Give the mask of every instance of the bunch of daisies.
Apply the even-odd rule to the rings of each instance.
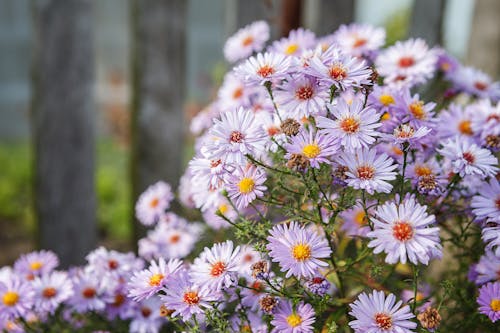
[[[234,66],[225,76],[215,100],[193,119],[189,128],[196,137],[195,154],[180,181],[177,197],[200,222],[189,221],[168,210],[175,195],[169,185],[160,181],[146,190],[136,204],[137,219],[152,230],[138,243],[139,257],[98,248],[87,257],[88,265],[65,272],[54,272],[58,260],[44,252],[23,256],[12,268],[4,268],[0,276],[0,324],[8,331],[47,326],[59,317],[74,329],[88,326],[89,319],[110,324],[98,327],[112,331],[125,326],[132,332],[186,331],[191,332],[352,332],[360,333],[461,332],[495,332],[499,330],[500,308],[500,192],[498,158],[500,147],[500,84],[476,69],[463,66],[441,48],[431,47],[420,39],[405,40],[384,48],[385,30],[365,25],[344,25],[330,35],[319,37],[305,29],[293,30],[288,37],[269,43],[269,26],[262,20],[247,26],[228,39],[223,54]]]

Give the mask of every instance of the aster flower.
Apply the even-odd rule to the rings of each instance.
[[[332,136],[328,136],[320,132],[314,132],[312,129],[300,131],[297,135],[291,138],[291,142],[284,146],[287,152],[285,158],[290,160],[294,155],[299,154],[304,156],[307,160],[310,166],[314,168],[320,168],[320,163],[324,163],[331,164],[329,157],[337,153],[339,149],[339,141]]]
[[[22,275],[28,280],[33,280],[37,276],[39,276],[50,273],[51,271],[59,265],[59,260],[57,256],[54,252],[45,250],[41,250],[22,255],[14,264],[14,270],[18,273]]]
[[[134,308],[131,316],[131,320],[129,328],[129,333],[158,333],[164,321],[165,320],[161,317],[159,309],[162,303],[159,297],[155,296],[137,303]]]
[[[108,250],[101,246],[95,250],[88,254],[86,258],[88,262],[86,269],[103,278],[109,278],[112,280],[119,278],[128,278],[132,271],[143,269],[143,261],[137,258],[132,252],[126,253],[122,253],[112,250]]]
[[[233,174],[229,175],[226,185],[229,197],[233,200],[238,208],[245,208],[258,197],[262,197],[267,189],[266,185],[263,185],[266,180],[266,174],[261,168],[251,165],[244,168],[240,167],[236,168]]]
[[[325,51],[323,57],[314,57],[310,60],[309,65],[306,70],[307,74],[317,77],[325,84],[329,87],[333,85],[339,89],[344,90],[350,87],[358,87],[365,84],[370,84],[370,79],[372,71],[366,64],[364,60],[359,59],[343,53],[335,44]]]
[[[237,271],[241,275],[248,278],[252,276],[252,266],[263,259],[260,253],[255,250],[252,246],[248,245],[241,246],[239,254],[237,259],[238,267]]]
[[[305,286],[310,292],[319,296],[323,296],[330,292],[331,294],[335,289],[332,285],[323,275],[318,272],[311,278],[307,278],[305,282]]]
[[[500,319],[500,285],[499,281],[494,283],[489,283],[485,285],[479,289],[479,296],[477,299],[479,306],[479,312],[488,316],[491,321],[495,322]]]
[[[340,143],[346,150],[351,151],[363,147],[367,147],[375,142],[375,137],[379,135],[375,129],[382,125],[378,122],[380,118],[374,108],[363,108],[363,102],[356,97],[349,106],[343,99],[339,99],[336,106],[329,108],[335,120],[324,117],[317,117],[317,127],[324,129],[321,131],[331,136],[340,138]]]
[[[258,279],[249,279],[247,285],[248,288],[243,288],[241,291],[241,305],[247,307],[253,311],[256,311],[259,307],[259,302],[260,298],[268,292],[267,284],[262,281]]]
[[[377,28],[367,24],[353,24],[347,25],[341,25],[336,31],[333,36],[334,42],[345,52],[356,57],[367,56],[377,50],[384,45],[386,34],[384,28]]]
[[[73,295],[73,288],[72,283],[66,272],[58,272],[56,271],[36,278],[33,282],[32,285],[34,292],[35,310],[42,312],[47,312],[53,314],[60,304],[64,302]]]
[[[211,308],[210,301],[214,301],[215,299],[213,292],[205,286],[201,287],[192,283],[189,275],[186,270],[181,270],[175,280],[169,280],[166,285],[165,289],[166,295],[160,296],[166,308],[174,311],[171,316],[174,317],[180,315],[184,321],[189,321],[193,315],[201,315],[204,313],[204,309]]]
[[[487,250],[483,256],[482,255],[479,261],[475,267],[475,271],[476,275],[475,283],[479,285],[492,281],[496,281],[499,280],[498,272],[500,272],[500,257],[498,257],[491,251]]]
[[[407,123],[416,128],[423,126],[432,127],[432,125],[436,120],[434,117],[434,110],[436,103],[432,102],[426,103],[420,99],[419,93],[412,96],[409,89],[404,89],[396,103],[397,112],[396,117],[398,117],[402,123]]]
[[[193,178],[195,182],[206,185],[205,187],[213,189],[219,189],[223,185],[224,181],[224,176],[233,169],[232,166],[227,164],[223,159],[219,158],[214,159],[210,159],[202,157],[194,157],[189,163],[189,167]]]
[[[172,279],[180,269],[182,262],[177,259],[170,259],[167,263],[164,258],[159,258],[158,263],[156,261],[152,260],[149,267],[147,269],[134,273],[128,284],[129,290],[128,296],[132,298],[136,301],[140,301],[151,297],[160,290],[161,290],[168,280]]]
[[[419,38],[407,40],[403,42],[399,41],[379,54],[375,62],[379,74],[385,77],[384,84],[399,86],[412,86],[423,83],[427,80],[433,77],[437,60],[437,52],[429,48],[424,40]]]
[[[500,258],[500,224],[495,224],[491,226],[484,227],[482,231],[482,240],[487,244],[486,246],[486,250],[489,251],[494,251],[495,255]]]
[[[462,91],[476,96],[480,98],[489,98],[495,101],[500,100],[500,82],[493,82],[491,78],[488,75],[481,71],[471,67],[459,66],[459,68],[452,74],[449,77],[456,87]]]
[[[312,115],[323,114],[325,109],[325,102],[329,97],[329,93],[327,87],[320,85],[318,80],[313,77],[303,75],[301,76],[292,76],[281,84],[274,92],[275,102],[279,105],[282,117],[286,118],[290,118],[298,120],[308,117]]]
[[[271,47],[271,51],[289,56],[295,56],[299,55],[306,49],[312,48],[316,42],[315,39],[315,34],[311,31],[303,28],[299,28],[295,30],[291,30],[288,36],[274,42]]]
[[[106,286],[102,282],[99,277],[88,272],[76,272],[74,276],[72,276],[73,290],[73,295],[66,302],[78,313],[84,313],[88,311],[99,311],[104,309],[106,305],[104,299]]]
[[[226,112],[221,115],[221,119],[215,119],[213,127],[208,131],[212,139],[206,143],[202,150],[206,158],[217,161],[218,159],[224,160],[228,163],[235,163],[241,165],[246,165],[246,153],[254,156],[258,156],[264,151],[264,147],[267,141],[267,137],[259,123],[255,119],[254,115],[251,111],[241,108],[237,109],[239,110]]]
[[[160,181],[148,187],[140,196],[136,204],[135,209],[137,219],[143,224],[147,226],[155,224],[163,213],[170,207],[170,203],[174,197],[170,185],[162,181]]]
[[[490,176],[494,176],[498,169],[498,160],[493,156],[489,150],[480,148],[475,144],[458,136],[453,139],[449,139],[442,144],[443,148],[436,150],[441,154],[450,160],[453,168],[453,172],[459,174],[462,178],[466,175],[477,175],[483,178]]]
[[[471,203],[472,211],[476,218],[482,220],[487,219],[495,222],[500,223],[500,182],[495,178],[491,178],[488,183],[484,183],[482,187],[480,187],[478,195],[473,197]]]
[[[198,258],[196,258],[190,272],[190,276],[195,284],[206,286],[213,290],[219,291],[223,288],[229,288],[237,283],[238,261],[237,259],[239,254],[240,248],[238,245],[235,249],[232,241],[225,241],[227,242],[214,244],[211,248],[205,247],[203,251]]]
[[[422,263],[426,265],[432,257],[441,254],[441,248],[439,234],[439,228],[431,226],[435,223],[435,216],[427,214],[427,207],[419,204],[413,196],[407,196],[400,205],[393,202],[388,202],[376,209],[375,216],[372,220],[374,225],[374,230],[366,235],[372,239],[367,246],[374,248],[375,255],[384,251],[387,255],[385,261],[390,264],[394,264],[398,262],[406,263],[407,259],[414,264]]]
[[[389,193],[393,186],[388,182],[396,179],[396,174],[393,170],[397,168],[397,164],[393,164],[393,159],[388,157],[386,154],[377,155],[375,150],[370,150],[363,148],[351,153],[342,153],[340,157],[340,163],[348,168],[345,175],[347,176],[346,183],[353,188],[366,190],[370,194],[377,192]]]
[[[256,21],[242,28],[227,40],[224,46],[224,55],[227,60],[231,62],[235,62],[239,60],[244,59],[251,55],[254,52],[258,52],[262,50],[270,36],[269,25],[264,21]]]
[[[329,265],[324,261],[319,258],[326,258],[330,255],[331,251],[325,238],[319,235],[314,231],[301,226],[296,222],[291,222],[290,225],[282,224],[277,225],[270,230],[270,236],[267,237],[268,242],[267,247],[270,256],[273,262],[278,262],[282,272],[286,272],[287,278],[293,275],[297,277],[311,277],[315,274],[317,269]]]
[[[432,130],[424,126],[420,127],[421,128],[416,129],[412,126],[408,124],[403,124],[394,129],[392,137],[390,136],[393,141],[401,147],[407,143],[409,148],[415,148],[420,146],[422,138],[427,136]]]
[[[438,128],[440,137],[445,138],[454,137],[458,135],[470,138],[475,134],[472,128],[472,119],[474,118],[474,114],[473,110],[469,107],[464,108],[457,104],[451,104],[447,110],[443,110],[439,115],[439,122],[442,124],[446,124],[446,126],[439,126]]]
[[[392,294],[385,296],[383,291],[374,291],[370,294],[363,293],[359,295],[357,300],[352,303],[350,315],[356,318],[348,324],[357,333],[366,333],[364,332],[377,333],[395,332],[402,333],[412,333],[417,326],[417,324],[409,319],[415,318],[408,305],[401,307],[402,301],[396,302],[396,297]]]
[[[366,237],[366,234],[371,230],[368,224],[368,218],[363,207],[361,203],[357,203],[356,205],[351,208],[340,213],[340,216],[343,222],[341,229],[346,232],[347,236],[359,236]],[[368,208],[368,213],[371,214],[373,210],[372,208]],[[370,206],[374,203],[372,202],[368,202],[367,205]]]
[[[289,301],[280,302],[274,314],[274,317],[270,324],[275,328],[270,332],[297,333],[301,332],[304,333],[313,332],[313,325],[315,321],[315,312],[312,306],[309,304],[301,302],[297,305],[295,310]]]
[[[0,320],[5,319],[10,319],[14,317],[20,317],[26,315],[33,305],[34,299],[34,292],[31,286],[26,282],[13,275],[0,282]]]
[[[269,81],[270,82],[285,78],[287,74],[287,71],[291,64],[290,58],[278,53],[271,53],[267,52],[263,54],[260,53],[247,59],[245,62],[234,69],[236,75],[243,79],[247,83],[250,85],[259,85]]]

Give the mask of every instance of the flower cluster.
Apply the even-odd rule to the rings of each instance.
[[[167,210],[174,196],[169,185],[160,182],[147,189],[137,201],[136,216],[144,225],[154,227],[139,243],[139,257],[100,248],[87,256],[88,265],[65,272],[54,271],[58,259],[49,252],[32,253],[19,259],[13,269],[5,268],[0,273],[0,325],[11,331],[29,325],[50,323],[53,317],[65,318],[74,328],[87,322],[79,315],[89,313],[128,324],[131,332],[158,332],[162,326],[175,331],[240,332],[292,332],[335,331],[363,333],[458,331],[497,332],[500,315],[500,193],[498,155],[500,148],[500,85],[483,73],[464,66],[440,48],[428,46],[422,39],[412,39],[384,48],[385,30],[365,25],[344,25],[330,35],[318,37],[306,29],[293,30],[289,36],[268,44],[269,28],[265,22],[256,22],[238,31],[225,45],[224,56],[235,66],[224,78],[216,99],[192,120],[191,131],[196,136],[195,154],[181,179],[177,195],[181,203],[197,211],[206,224],[189,221]],[[202,248],[197,246],[212,236],[217,241]],[[444,268],[427,269],[436,261]]]

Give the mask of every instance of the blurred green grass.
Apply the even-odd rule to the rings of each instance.
[[[130,188],[127,181],[128,175],[128,150],[110,139],[104,139],[97,142],[96,190],[98,203],[97,214],[97,220],[101,237],[107,240],[128,241],[131,234],[130,217]],[[19,233],[28,233],[32,234],[36,231],[32,195],[32,177],[33,173],[32,160],[32,153],[28,142],[0,143],[0,219],[12,226],[18,228]]]

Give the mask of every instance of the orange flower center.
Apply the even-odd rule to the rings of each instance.
[[[151,315],[152,311],[149,307],[142,307],[141,309],[141,313],[144,318],[148,318]]]
[[[367,40],[363,38],[356,38],[356,39],[353,44],[354,49],[355,48],[360,47],[366,44],[367,42]]]
[[[280,133],[281,132],[280,128],[276,127],[277,126],[272,126],[270,127],[269,127],[267,131],[269,136],[271,136],[271,137]]]
[[[297,89],[295,93],[296,98],[300,100],[307,100],[312,98],[313,94],[313,90],[311,86],[302,86]]]
[[[399,67],[406,68],[411,66],[414,65],[415,61],[413,57],[409,56],[405,57],[400,58],[398,63],[399,65]]]
[[[237,131],[232,131],[230,135],[229,140],[231,142],[237,143],[241,143],[243,141],[244,137],[244,136],[241,132]]]
[[[392,318],[388,315],[384,313],[377,313],[375,316],[375,321],[378,327],[384,330],[390,329],[392,326]]]
[[[413,102],[409,107],[410,112],[412,113],[415,118],[420,119],[420,120],[425,119],[426,114],[424,109],[424,105],[423,101],[416,101],[418,102]]]
[[[467,120],[464,120],[459,123],[458,128],[460,132],[461,133],[469,136],[473,135],[473,132],[471,128],[471,121]]]
[[[94,298],[96,294],[96,290],[95,289],[91,287],[86,287],[82,292],[83,297],[89,299]]]
[[[253,43],[253,39],[254,40],[252,36],[248,36],[242,40],[242,45],[244,46],[248,46]]]
[[[185,293],[184,292],[183,300],[186,304],[191,305],[195,305],[199,303],[200,299],[197,292],[195,291],[189,291]]]
[[[118,268],[119,267],[119,263],[115,260],[114,261],[113,259],[108,261],[108,265],[109,269],[114,270]]]
[[[219,261],[214,264],[213,264],[211,269],[210,274],[212,277],[217,277],[224,273],[226,269],[226,265],[223,262]]]
[[[51,287],[46,287],[42,292],[42,296],[45,298],[52,298],[57,295],[57,290],[55,288]]]
[[[157,207],[159,203],[159,199],[157,198],[153,198],[150,202],[150,207],[153,208]]]
[[[424,165],[419,165],[415,167],[415,174],[420,177],[423,176],[428,176],[432,174],[432,172],[430,168]]]
[[[164,275],[159,273],[152,275],[149,280],[149,284],[152,288],[154,286],[158,287],[162,281],[164,277]]]
[[[368,180],[373,178],[375,174],[375,169],[371,166],[365,165],[367,166],[361,166],[357,168],[357,176],[362,180]]]
[[[411,225],[409,223],[405,222],[397,222],[393,227],[393,236],[398,240],[402,242],[405,242],[411,239],[413,235],[413,229]]]
[[[343,119],[340,121],[340,127],[344,132],[349,133],[354,133],[358,131],[360,126],[360,122],[354,118],[352,117],[348,117]]]
[[[347,72],[345,68],[342,64],[337,63],[337,64],[332,65],[329,69],[328,73],[330,77],[334,80],[339,81],[345,79],[347,76]]]
[[[470,152],[465,152],[463,153],[463,157],[469,164],[473,164],[475,161],[475,156]]]
[[[262,77],[265,78],[266,78],[274,73],[274,69],[271,67],[267,65],[264,65],[257,70],[257,74]]]
[[[171,236],[169,240],[171,244],[175,244],[179,242],[181,238],[179,234],[175,234]]]
[[[243,88],[239,87],[238,88],[234,90],[233,95],[232,94],[233,99],[239,99],[243,94]]]
[[[292,256],[298,261],[304,261],[310,258],[311,256],[311,249],[309,245],[301,243],[299,243],[292,248]]]
[[[479,82],[475,82],[474,85],[475,88],[481,91],[483,91],[487,89],[487,84],[483,82],[477,81]]]

